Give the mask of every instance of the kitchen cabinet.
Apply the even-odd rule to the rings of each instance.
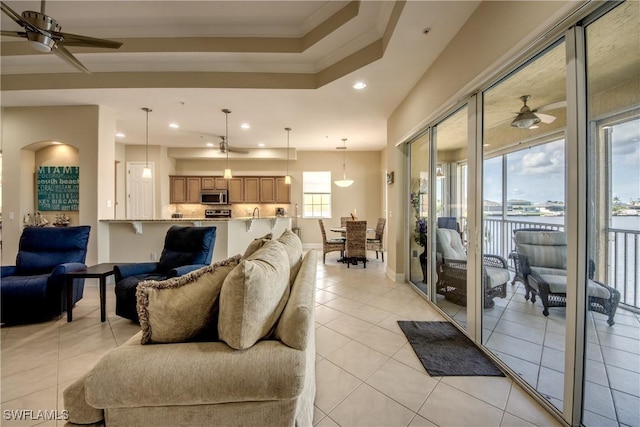
[[[200,203],[201,181],[201,177],[189,176],[170,176],[170,203]]]
[[[260,177],[244,177],[244,203],[260,203]]]
[[[260,186],[260,200],[259,198],[260,203],[275,203],[276,199],[276,194],[275,177],[261,177],[259,182]]]
[[[233,204],[234,203],[244,203],[244,182],[243,178],[237,177],[236,178],[232,178],[224,181],[228,181],[227,186],[228,184],[229,203]]]
[[[223,178],[225,177],[214,177],[215,189],[229,189],[229,185],[228,181],[230,180]]]
[[[284,183],[284,177],[266,176],[254,176],[236,177],[229,179],[217,176],[170,176],[170,203],[186,203],[200,204],[200,194],[202,190],[215,190],[228,189],[228,200],[230,204],[246,203],[285,204],[291,204],[290,186]]]
[[[282,204],[291,204],[291,184],[285,184],[285,179],[286,178],[282,177],[275,178],[276,185],[275,190],[276,190],[275,195],[275,203]]]
[[[208,177],[203,176],[202,178],[201,176],[201,189],[204,190],[210,190],[217,189],[216,186],[216,178],[214,177]]]

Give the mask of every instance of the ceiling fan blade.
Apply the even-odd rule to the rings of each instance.
[[[548,124],[553,122],[556,118],[556,117],[551,115],[539,113],[540,112],[536,112],[534,113],[541,121],[542,122]]]
[[[1,32],[0,30],[0,35],[4,36],[15,37],[26,37],[26,33],[24,32],[12,31],[8,31],[2,30]]]
[[[25,26],[31,27],[31,25],[23,19],[21,15],[16,12],[3,2],[0,2],[0,7],[2,11],[19,25],[23,27],[27,27]]]
[[[75,34],[60,32],[54,32],[54,38],[65,46],[73,46],[92,47],[105,48],[118,49],[124,43],[111,40],[84,36]]]
[[[548,111],[557,109],[562,108],[566,108],[567,104],[567,100],[562,100],[564,101],[560,101],[548,104],[540,107],[535,110],[534,113],[538,111]]]
[[[248,150],[236,148],[230,147],[228,147],[228,151],[231,152],[241,154],[248,154],[249,152]]]
[[[88,74],[92,73],[78,60],[63,46],[55,45],[52,52],[62,59],[76,68]]]

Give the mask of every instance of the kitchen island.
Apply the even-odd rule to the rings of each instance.
[[[109,259],[104,262],[138,262],[157,261],[161,255],[167,230],[173,225],[192,226],[215,226],[217,230],[213,258],[213,262],[221,261],[237,254],[242,254],[253,239],[272,233],[274,238],[278,238],[287,228],[291,228],[292,217],[274,217],[261,218],[245,217],[230,219],[191,218],[151,219],[141,220],[130,219],[108,220],[100,220],[101,226],[109,226]]]

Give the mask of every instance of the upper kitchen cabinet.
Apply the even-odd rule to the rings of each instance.
[[[276,203],[276,193],[275,178],[271,177],[260,177],[260,203]]]
[[[243,178],[237,178],[232,178],[224,181],[228,181],[227,186],[228,184],[228,199],[230,204],[237,203],[244,203],[244,182]]]
[[[285,184],[285,179],[286,178],[282,177],[275,178],[276,185],[275,202],[281,204],[291,204],[291,184]]]
[[[260,177],[244,177],[244,203],[260,203]]]
[[[170,176],[170,203],[200,203],[200,193],[202,188],[201,181],[201,177],[185,176]]]
[[[201,190],[211,190],[216,189],[214,190],[228,189],[228,180],[222,177],[206,176],[201,176]]]

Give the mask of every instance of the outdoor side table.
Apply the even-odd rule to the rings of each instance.
[[[67,294],[67,321],[72,322],[72,289],[73,279],[85,278],[95,278],[99,279],[99,291],[101,318],[101,322],[105,322],[106,318],[106,278],[111,275],[115,274],[115,266],[120,263],[103,263],[91,266],[84,270],[65,273],[65,279]]]

